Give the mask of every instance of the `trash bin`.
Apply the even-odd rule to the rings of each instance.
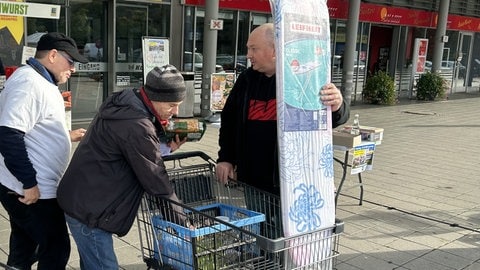
[[[194,72],[183,72],[181,73],[184,79],[186,87],[186,96],[183,102],[180,104],[177,117],[187,118],[188,117],[193,117],[194,115],[194,101],[195,97],[194,80]]]

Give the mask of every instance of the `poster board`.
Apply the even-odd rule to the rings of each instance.
[[[143,80],[145,83],[147,73],[155,67],[157,66],[161,66],[165,65],[169,63],[169,41],[167,38],[155,37],[150,37],[146,36],[142,38],[142,45],[143,67]]]
[[[211,87],[210,110],[213,112],[218,112],[222,111],[228,96],[233,87],[235,80],[235,73],[213,73],[211,77]]]
[[[37,49],[33,47],[23,46],[22,53],[21,65],[26,65],[26,61],[30,58],[35,56],[36,50]]]
[[[351,167],[351,174],[357,174],[363,172],[367,170],[372,170],[373,166],[373,161],[374,153],[376,145],[374,141],[370,143],[362,143],[362,145],[357,146],[353,148],[353,157]]]
[[[416,38],[415,41],[414,53],[412,62],[414,65],[414,69],[416,73],[423,73],[425,69],[425,64],[427,55],[428,47],[428,39]]]
[[[409,98],[412,98],[413,94],[413,90],[415,77],[416,74],[423,73],[425,70],[425,66],[428,47],[428,39],[416,38],[415,41],[414,49],[412,59],[412,67],[411,72],[410,85]]]

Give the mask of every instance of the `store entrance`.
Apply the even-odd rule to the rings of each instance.
[[[387,27],[376,25],[372,25],[371,30],[370,36],[374,38],[370,42],[370,47],[368,72],[371,74],[375,74],[380,71],[387,72],[389,67],[390,57],[390,50],[392,41],[393,31],[393,27]]]

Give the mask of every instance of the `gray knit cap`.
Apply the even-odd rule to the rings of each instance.
[[[177,70],[175,66],[167,64],[161,67],[156,67],[147,74],[144,88],[146,93],[148,97],[151,101],[170,102],[178,102],[183,101],[186,95],[186,88],[183,77],[179,71]]]

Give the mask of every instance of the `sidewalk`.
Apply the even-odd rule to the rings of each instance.
[[[354,105],[351,114],[359,113],[361,125],[381,127],[385,129],[383,143],[377,147],[372,171],[362,173],[365,191],[363,205],[358,205],[359,188],[355,184],[357,180],[356,175],[348,176],[338,202],[337,217],[345,221],[345,232],[340,238],[340,255],[337,262],[337,270],[375,270],[379,269],[422,270],[480,269],[480,92],[451,94],[448,101],[427,102],[405,101],[393,106]],[[115,239],[115,247],[122,269],[147,269],[141,258],[140,245],[135,225],[126,237]],[[201,150],[216,159],[218,129],[210,124],[204,137],[200,143],[188,143],[181,147],[183,151]],[[0,207],[0,262],[7,262],[9,226],[5,211]],[[74,244],[69,265],[72,269],[79,269],[78,256]],[[335,162],[336,184],[340,176],[340,166]]]

